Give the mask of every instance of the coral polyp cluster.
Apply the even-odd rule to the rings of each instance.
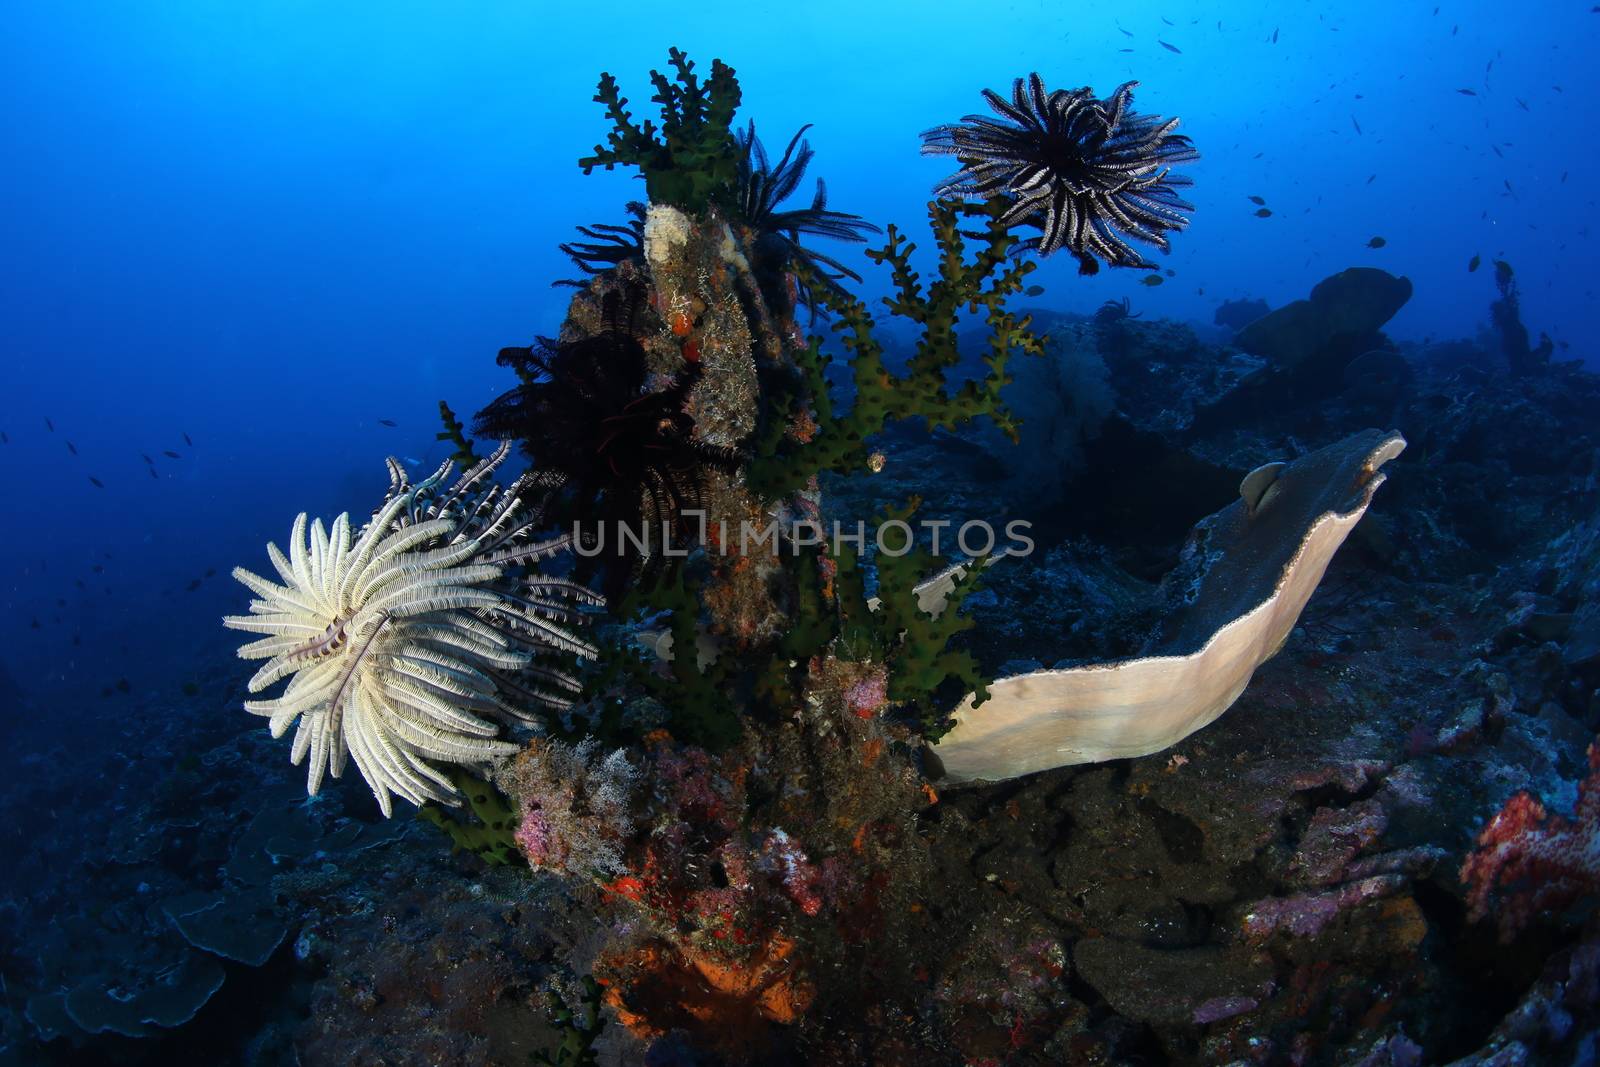
[[[398,460],[389,459],[390,491],[372,519],[357,531],[343,513],[327,528],[301,513],[294,522],[287,556],[270,542],[267,551],[282,584],[237,567],[233,575],[256,595],[247,614],[223,619],[228,628],[267,635],[240,648],[240,658],[268,660],[248,682],[254,694],[288,677],[279,697],[246,701],[246,711],[268,717],[275,738],[298,722],[291,759],[297,765],[309,757],[308,793],[316,794],[326,773],[338,778],[352,757],[386,816],[392,814],[392,797],[455,804],[459,791],[431,761],[481,766],[518,748],[500,737],[502,722],[528,719],[532,708],[567,707],[579,685],[570,673],[542,662],[552,654],[592,655],[595,649],[574,631],[580,603],[598,603],[598,597],[571,581],[526,569],[566,548],[568,539],[534,540],[546,485],[530,474],[502,489],[490,479],[510,450],[505,445],[447,487],[450,462],[414,485]]]
[[[962,168],[936,186],[936,195],[985,199],[1002,196],[1009,203],[1001,220],[1008,225],[1028,225],[1041,231],[1023,243],[1044,256],[1065,248],[1079,259],[1082,274],[1097,272],[1097,258],[1112,266],[1145,268],[1152,266],[1125,238],[1132,238],[1168,250],[1167,232],[1184,228],[1191,205],[1175,192],[1192,180],[1170,172],[1170,166],[1199,158],[1188,137],[1174,133],[1179,121],[1131,111],[1133,82],[1124,83],[1102,101],[1088,88],[1046,91],[1039,74],[1015,80],[1010,101],[989,89],[982,96],[1002,121],[971,114],[960,123],[940,125],[924,132],[923,154],[955,156]]]

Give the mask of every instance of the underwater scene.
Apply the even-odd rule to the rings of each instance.
[[[0,46],[0,310],[5,342],[0,455],[18,483],[5,513],[0,704],[0,1067],[971,1067],[1203,1065],[1565,1067],[1600,1064],[1600,350],[1596,303],[1600,6],[1579,3],[757,3],[682,6],[65,0],[8,6]]]

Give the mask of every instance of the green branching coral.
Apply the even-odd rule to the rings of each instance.
[[[921,326],[922,335],[903,375],[889,372],[882,345],[874,335],[875,320],[861,299],[835,290],[819,291],[821,302],[837,315],[831,329],[842,334],[857,391],[849,413],[835,416],[823,374],[828,360],[817,337],[796,358],[801,370],[801,382],[772,398],[773,411],[759,438],[748,481],[759,492],[774,496],[792,492],[819,470],[849,472],[866,468],[869,452],[867,440],[891,419],[921,418],[929,427],[950,429],[985,414],[1013,440],[1021,423],[1000,403],[1000,391],[1010,380],[1004,372],[1012,351],[1040,355],[1043,342],[1029,330],[1029,319],[1006,311],[1005,300],[1023,289],[1023,281],[1036,264],[1008,257],[1017,240],[1000,221],[1005,206],[997,200],[979,204],[935,201],[929,205],[930,220],[939,251],[939,274],[925,289],[910,260],[915,247],[891,224],[884,247],[866,252],[873,262],[890,265],[896,294],[883,300],[889,311]],[[981,314],[990,328],[986,376],[950,392],[944,373],[959,363],[955,328],[961,314]],[[785,431],[806,410],[817,427],[807,441],[798,441]],[[983,219],[984,229],[976,232],[961,229],[963,219]],[[980,244],[968,263],[967,244],[974,237]]]
[[[639,611],[664,612],[667,631],[672,641],[672,658],[669,663],[670,678],[663,678],[631,650],[614,650],[618,655],[604,665],[607,671],[620,671],[670,711],[670,729],[676,739],[718,752],[739,740],[742,728],[739,712],[729,698],[731,661],[725,658],[702,668],[699,662],[700,622],[699,582],[689,577],[687,565],[670,568],[649,586],[638,588],[622,608],[625,616]],[[614,681],[615,673],[601,675]]]
[[[985,566],[982,558],[967,564],[936,614],[923,608],[916,589],[938,565],[929,551],[912,545],[910,524],[904,526],[907,550],[895,556],[882,550],[872,558],[877,580],[876,603],[867,599],[864,567],[858,553],[841,543],[837,556],[835,586],[840,622],[840,654],[845,658],[875,658],[888,664],[888,699],[908,706],[918,720],[924,737],[935,741],[947,728],[936,693],[948,682],[959,683],[962,692],[974,692],[978,704],[987,698],[987,681],[971,653],[950,648],[951,639],[974,624],[958,610],[966,597],[976,589]],[[879,528],[908,521],[920,503],[915,498],[902,508],[889,510],[877,523]]]
[[[451,458],[456,464],[464,469],[470,469],[479,462],[470,441],[465,435],[465,427],[445,400],[440,400],[439,407],[444,430],[436,434],[436,440],[452,442],[457,448]]]
[[[714,199],[727,200],[737,179],[741,152],[731,126],[742,95],[732,67],[714,59],[710,78],[703,83],[694,72],[694,65],[680,49],[669,49],[669,59],[675,71],[675,81],[657,70],[650,73],[657,92],[651,99],[662,107],[660,127],[648,119],[636,126],[614,76],[603,72],[594,100],[604,105],[613,124],[606,146],[596,145],[593,155],[578,160],[586,175],[599,165],[609,170],[619,165],[639,167],[651,202],[671,205],[691,213],[700,213]]]
[[[416,817],[436,826],[451,837],[454,849],[471,852],[492,866],[520,865],[525,862],[514,838],[518,820],[506,798],[492,785],[458,768],[445,768],[444,772],[456,790],[465,796],[472,815],[454,813],[431,801],[421,805]]]

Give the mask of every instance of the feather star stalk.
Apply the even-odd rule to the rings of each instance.
[[[528,474],[502,489],[490,477],[510,452],[506,444],[444,489],[455,464],[448,462],[414,486],[398,460],[389,458],[390,490],[370,522],[357,532],[343,513],[327,528],[302,512],[293,524],[287,557],[271,542],[266,549],[282,585],[238,567],[232,575],[255,594],[247,615],[224,617],[226,627],[266,635],[238,649],[241,659],[268,659],[247,684],[253,694],[288,676],[287,687],[276,698],[245,701],[245,710],[268,718],[274,738],[299,721],[290,759],[297,766],[309,756],[308,794],[316,795],[325,773],[338,778],[351,756],[386,816],[392,816],[391,797],[458,805],[458,792],[432,761],[481,766],[518,749],[499,735],[502,723],[531,721],[534,708],[562,709],[581,688],[575,678],[549,662],[552,656],[594,656],[597,650],[574,632],[583,606],[602,599],[578,583],[538,573],[531,566],[569,547],[569,537],[535,541],[541,499],[554,487],[549,475]]]

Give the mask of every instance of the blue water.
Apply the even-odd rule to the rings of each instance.
[[[138,693],[161,694],[208,670],[230,643],[216,620],[244,600],[226,573],[236,563],[261,566],[263,542],[285,537],[293,513],[366,509],[382,490],[385,454],[435,460],[438,399],[469,415],[509,383],[494,352],[557,329],[569,292],[548,285],[572,270],[555,248],[578,224],[613,220],[643,186],[624,172],[583,177],[575,163],[607,129],[592,89],[600,70],[614,71],[641,113],[669,44],[732,63],[769,148],[807,122],[833,207],[923,234],[926,193],[949,163],[918,156],[918,131],[983,108],[977,92],[1038,69],[1052,87],[1140,81],[1139,110],[1180,116],[1199,148],[1192,227],[1176,238],[1167,284],[1149,289],[1135,270],[1078,278],[1071,257],[1057,256],[1034,275],[1051,307],[1082,312],[1124,295],[1145,315],[1209,322],[1219,300],[1250,295],[1283,304],[1335,270],[1362,263],[1409,275],[1417,294],[1387,329],[1397,341],[1474,336],[1493,296],[1492,270],[1467,271],[1470,257],[1505,258],[1518,268],[1525,322],[1570,345],[1557,359],[1592,356],[1596,159],[1585,131],[1597,109],[1597,16],[1586,5],[1420,4],[1149,5],[969,4],[650,5],[611,15],[592,5],[217,3],[171,0],[158,4],[9,4],[0,44],[0,314],[6,351],[0,450],[12,483],[3,531],[3,662],[42,717],[29,728],[50,741],[117,714],[99,693],[122,678]],[[854,247],[837,250],[882,287]],[[1249,195],[1264,197],[1274,216],[1257,219]]]

